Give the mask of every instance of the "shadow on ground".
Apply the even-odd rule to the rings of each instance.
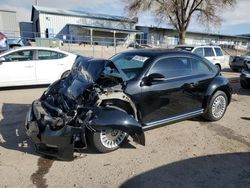
[[[0,90],[1,91],[16,90],[31,89],[33,89],[46,88],[50,85],[48,84],[41,84],[43,85],[38,85],[24,86],[19,86],[5,87],[1,87]]]
[[[4,103],[0,108],[0,113],[2,117],[0,119],[0,146],[5,148],[7,149],[16,150],[21,152],[35,154],[34,150],[30,141],[29,141],[27,136],[25,132],[25,128],[24,126],[26,114],[28,110],[30,105],[24,104],[12,104]]]
[[[134,177],[128,180],[119,187],[123,188],[135,187],[140,188],[155,187],[159,188],[164,187],[193,187],[250,187],[250,152],[240,153],[222,154],[193,158],[185,160],[172,163],[149,171]]]

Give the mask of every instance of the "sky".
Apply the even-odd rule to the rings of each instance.
[[[250,34],[250,0],[238,0],[238,2],[234,8],[228,9],[224,9],[220,11],[223,20],[221,26],[217,27],[213,26],[206,28],[197,23],[193,19],[187,31],[193,31],[215,33],[226,34],[230,35],[245,34]],[[86,11],[92,13],[100,13],[113,15],[124,16],[128,16],[124,8],[126,4],[124,0],[38,0],[39,6],[42,6],[56,8],[71,10],[79,10]],[[6,10],[13,10],[17,11],[17,21],[30,21],[31,15],[31,11],[32,5],[35,5],[35,0],[1,0],[1,9]],[[166,23],[159,23],[155,17],[148,12],[139,15],[139,21],[138,25],[147,26],[157,26],[171,28],[171,26]]]

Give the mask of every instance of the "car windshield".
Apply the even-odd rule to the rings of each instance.
[[[22,39],[8,39],[8,43],[11,44],[19,44],[21,40]]]
[[[110,59],[114,64],[117,69],[117,71],[113,71],[112,74],[116,74],[120,73],[120,75],[124,81],[127,81],[132,79],[138,76],[145,65],[146,61],[149,60],[150,57],[134,53],[133,54],[129,53],[122,53],[114,56]]]

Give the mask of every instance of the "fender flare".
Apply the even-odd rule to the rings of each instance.
[[[130,97],[123,92],[121,91],[117,91],[119,92],[109,92],[99,95],[99,98],[97,102],[97,106],[103,106],[101,105],[105,102],[113,102],[117,100],[122,102],[126,104],[126,106],[129,106],[133,112],[134,118],[138,121],[139,118],[138,117],[139,115],[135,104]]]
[[[228,104],[230,103],[231,99],[232,91],[232,87],[231,87],[229,82],[228,79],[225,78],[221,76],[216,76],[218,77],[215,77],[213,81],[212,81],[208,87],[207,92],[206,90],[205,100],[204,98],[202,106],[205,110],[206,113],[207,109],[207,108],[211,99],[212,99],[213,95],[216,91],[220,90],[226,93],[226,94],[228,98]]]
[[[98,107],[94,109],[93,110],[93,118],[90,122],[88,126],[91,127],[92,130],[97,131],[101,131],[107,128],[120,130],[127,133],[132,137],[134,141],[142,145],[145,145],[145,136],[142,127],[143,126],[130,115],[123,111],[117,109],[106,107],[104,108]]]

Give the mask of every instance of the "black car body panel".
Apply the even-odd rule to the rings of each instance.
[[[243,64],[245,64],[244,68],[245,67],[241,72],[240,78],[241,86],[245,88],[246,89],[250,89],[250,61],[247,61]]]
[[[27,133],[34,142],[39,153],[56,157],[63,160],[73,160],[73,151],[87,148],[89,143],[86,139],[87,135],[91,133],[99,132],[105,129],[116,129],[125,132],[133,138],[138,144],[145,145],[145,137],[143,131],[163,124],[170,123],[203,114],[206,111],[207,105],[213,94],[219,89],[225,91],[230,102],[231,96],[231,89],[227,79],[221,77],[216,67],[205,59],[192,53],[186,52],[163,50],[137,50],[133,51],[125,52],[116,55],[109,60],[97,59],[88,59],[76,62],[73,66],[70,74],[65,78],[60,79],[49,86],[40,99],[33,102],[32,107],[26,118],[26,125]],[[179,63],[187,69],[181,69],[176,73],[157,67],[157,64],[161,65],[162,60],[169,62],[175,65]],[[177,59],[174,64],[171,58]],[[176,77],[169,75],[180,74]]]
[[[205,100],[203,102],[203,108],[206,109],[207,109],[208,104],[211,99],[211,98],[215,92],[219,90],[223,91],[227,94],[228,100],[228,105],[231,101],[231,95],[233,90],[228,80],[221,76],[217,76],[211,81],[207,89],[206,95],[205,96]]]

